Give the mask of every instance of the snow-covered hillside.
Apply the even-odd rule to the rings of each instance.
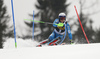
[[[39,43],[35,42],[31,41],[33,40],[27,40],[17,39],[17,42],[18,48],[14,48],[14,39],[8,39],[4,44],[4,49],[0,49],[0,59],[100,59],[100,55],[99,57],[100,51],[100,43],[96,44],[84,44],[70,45],[55,46],[51,46],[47,47],[48,46],[40,47],[33,47],[37,44]],[[11,49],[8,49],[9,48]]]
[[[28,39],[24,40],[20,38],[16,38],[17,44],[17,48],[30,47],[35,47],[38,43],[39,45],[39,43],[31,39]],[[6,49],[10,49],[8,48],[12,49],[10,48],[15,48],[15,43],[14,38],[10,38],[6,40],[3,44],[3,48]]]

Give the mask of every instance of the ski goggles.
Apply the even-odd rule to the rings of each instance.
[[[60,21],[61,20],[65,20],[66,16],[59,16]]]

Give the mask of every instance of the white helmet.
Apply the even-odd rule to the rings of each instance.
[[[64,13],[60,13],[59,16],[66,16],[66,14]]]
[[[59,20],[64,19],[65,21],[66,17],[66,14],[64,13],[60,13],[59,16]]]

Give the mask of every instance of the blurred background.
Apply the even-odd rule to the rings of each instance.
[[[79,23],[74,7],[75,4],[78,11],[82,24],[88,38],[90,43],[99,43],[100,41],[100,25],[99,21],[100,22],[99,18],[100,12],[100,0],[13,0],[14,5],[15,19],[16,33],[16,37],[19,38],[23,39],[24,40],[28,39],[32,39],[32,26],[33,28],[32,23],[34,22],[30,21],[26,21],[23,19],[33,19],[33,10],[34,12],[35,17],[34,20],[35,20],[47,22],[49,22],[53,23],[53,22],[57,17],[58,19],[58,14],[61,12],[65,12],[67,17],[66,20],[70,24],[71,30],[73,37],[73,41],[79,44],[87,44],[87,42],[85,38]],[[12,13],[11,4],[11,0],[0,0],[0,48],[3,48],[3,43],[7,41],[6,40],[10,38],[14,38],[13,25]],[[36,23],[35,22],[34,35],[35,36],[34,39],[35,41],[39,42],[48,38],[49,36],[53,31],[54,27],[51,25]],[[69,39],[67,35],[66,34],[66,39],[63,41],[67,44],[69,44]]]

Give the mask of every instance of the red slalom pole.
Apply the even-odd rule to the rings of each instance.
[[[74,6],[75,10],[79,21],[81,27],[85,37],[89,45],[89,41],[86,35],[81,22],[79,17],[75,4]]]

